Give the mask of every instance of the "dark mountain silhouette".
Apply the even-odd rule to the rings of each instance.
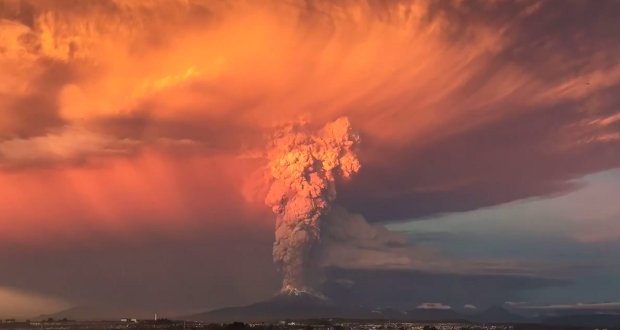
[[[427,309],[417,308],[407,312],[407,316],[406,319],[410,321],[463,321],[467,318],[451,309]]]
[[[347,318],[360,319],[366,318],[372,314],[370,310],[362,308],[341,306],[325,298],[306,293],[300,293],[296,294],[280,294],[264,301],[245,306],[224,308],[189,316],[188,319],[212,322],[255,321],[269,321],[293,319]]]
[[[450,309],[415,309],[405,312],[390,308],[382,309],[374,309],[362,306],[347,306],[339,304],[325,298],[306,293],[280,294],[270,299],[260,302],[245,306],[223,308],[186,317],[186,319],[214,322],[234,322],[291,320],[300,319],[324,319],[328,318],[349,319],[364,319],[410,321],[464,321],[466,317]]]
[[[514,323],[531,323],[534,321],[513,313],[500,306],[493,306],[480,313],[472,315],[467,318],[470,320],[479,323],[507,323],[505,324]]]
[[[404,311],[392,308],[378,308],[372,310],[373,318],[381,319],[394,320],[406,320],[408,316],[408,314]]]

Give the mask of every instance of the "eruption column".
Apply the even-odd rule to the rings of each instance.
[[[321,220],[336,197],[335,176],[347,178],[360,170],[360,163],[353,149],[359,142],[359,136],[352,131],[350,123],[347,118],[339,118],[313,133],[303,124],[296,124],[287,126],[275,134],[268,153],[268,174],[270,185],[265,201],[272,209],[276,216],[275,242],[273,248],[273,259],[283,276],[282,292],[313,291],[313,282],[316,278],[312,275],[316,268],[316,251],[321,238]]]

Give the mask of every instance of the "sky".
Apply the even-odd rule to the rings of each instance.
[[[620,185],[620,76],[619,1],[342,1],[60,0],[0,0],[0,317],[29,317],[77,306],[96,305],[158,311],[170,315],[250,303],[270,297],[280,289],[282,277],[272,262],[275,216],[264,200],[270,187],[265,178],[271,136],[282,126],[302,122],[312,131],[345,117],[360,139],[354,150],[361,166],[352,178],[334,178],[335,192],[321,239],[321,291],[339,303],[359,302],[382,307],[411,308],[430,303],[467,308],[509,303],[532,306],[612,303],[620,301],[620,208],[616,200]]]

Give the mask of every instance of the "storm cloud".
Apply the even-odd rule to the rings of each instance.
[[[558,285],[557,280],[540,276],[535,266],[505,266],[501,260],[463,261],[411,242],[383,226],[388,223],[427,219],[439,214],[472,210],[525,199],[556,196],[580,189],[579,177],[620,166],[620,63],[619,21],[620,3],[613,1],[362,1],[269,1],[249,2],[96,0],[87,2],[0,0],[0,279],[0,286],[58,306],[126,301],[138,307],[158,297],[162,308],[191,310],[258,300],[277,290],[279,280],[270,259],[274,218],[263,204],[267,189],[260,176],[266,165],[265,146],[277,125],[302,118],[314,129],[345,115],[362,139],[357,153],[363,166],[355,180],[338,183],[338,216],[346,215],[326,244],[332,247],[323,257],[327,283],[354,283],[360,291],[329,287],[333,295],[344,301],[380,296],[379,301],[402,306],[434,301],[450,304],[479,306],[516,297],[519,291]],[[459,298],[472,292],[433,294],[415,285],[433,277],[411,272],[444,273],[437,281],[460,283],[466,288],[485,288],[479,302]],[[417,298],[397,301],[380,293],[393,280]]]

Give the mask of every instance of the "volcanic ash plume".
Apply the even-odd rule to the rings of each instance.
[[[283,292],[295,292],[300,291],[313,292],[313,273],[316,269],[316,255],[321,236],[321,220],[336,197],[335,180],[336,176],[347,178],[360,170],[360,163],[353,149],[359,142],[359,136],[352,131],[350,123],[347,118],[340,118],[326,125],[316,132],[312,132],[303,124],[290,125],[277,132],[273,139],[268,156],[268,174],[270,185],[265,201],[277,216],[273,255],[274,261],[283,275]]]

